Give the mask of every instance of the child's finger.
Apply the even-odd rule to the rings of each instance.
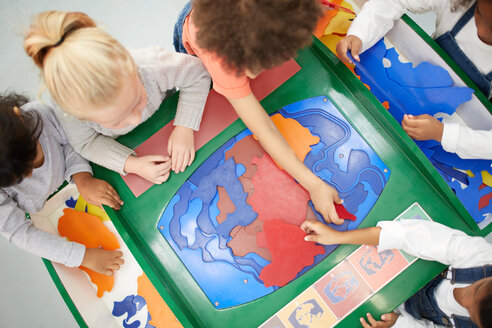
[[[121,207],[117,200],[114,198],[108,195],[105,195],[101,200],[101,204],[107,205],[108,206],[114,209],[119,210]]]
[[[119,195],[116,191],[112,186],[108,184],[107,193],[112,197],[121,205],[123,205],[123,201],[121,199]]]
[[[364,318],[360,318],[360,321],[363,327],[366,328],[371,328],[371,325],[370,325],[366,322]]]
[[[184,161],[184,154],[183,152],[179,152],[177,156],[177,158],[176,165],[173,165],[173,170],[175,173],[179,173],[179,171],[180,171]]]
[[[102,273],[105,275],[109,276],[113,276],[114,274],[114,272],[110,269],[105,269]]]
[[[351,50],[351,54],[355,61],[360,62],[360,58],[359,56],[360,50],[360,46],[359,42],[355,42],[353,39],[349,47]]]
[[[180,168],[180,172],[184,172],[188,164],[189,160],[189,152],[185,152],[182,157],[183,157],[183,161]]]
[[[347,55],[348,48],[348,44],[346,39],[343,39],[339,41],[336,46],[336,50],[340,59],[345,62],[348,63],[353,64],[353,63]]]
[[[341,225],[344,221],[344,220],[339,218],[338,213],[337,213],[334,205],[332,204],[328,211],[329,215],[329,219],[332,220],[330,221],[337,225]]]
[[[367,313],[367,317],[370,324],[373,326],[377,325],[377,322],[370,313]]]
[[[189,167],[193,162],[195,158],[195,152],[193,148],[190,153],[190,158],[188,164]]]
[[[306,235],[304,238],[305,241],[312,242],[319,242],[320,238],[320,236],[318,235]]]
[[[118,271],[120,269],[120,265],[118,263],[114,263],[110,265],[109,264],[108,269],[109,269],[113,271],[114,273],[114,271]]]

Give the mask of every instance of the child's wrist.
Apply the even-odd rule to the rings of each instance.
[[[136,166],[138,158],[139,157],[133,156],[135,155],[130,155],[126,160],[124,166],[124,171],[127,173],[136,173]]]
[[[90,179],[92,179],[92,174],[88,172],[80,172],[72,175],[72,178],[74,182],[77,186],[82,185]]]

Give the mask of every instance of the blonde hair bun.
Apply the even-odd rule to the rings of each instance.
[[[126,49],[116,40],[107,33],[98,27],[92,19],[84,13],[77,12],[48,11],[39,14],[34,17],[24,41],[24,49],[38,67],[42,70],[46,86],[54,100],[65,110],[76,116],[81,116],[81,106],[100,107],[111,103],[121,88],[121,76],[126,72],[131,75],[135,74],[136,68],[133,60]]]

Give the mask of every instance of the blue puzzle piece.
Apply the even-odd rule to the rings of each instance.
[[[468,185],[469,183],[468,175],[467,174],[452,168],[444,164],[434,160],[431,157],[431,163],[437,168],[441,171],[443,172],[450,177],[455,179],[464,184]]]
[[[65,201],[65,205],[70,208],[75,208],[75,207],[77,200],[76,201],[73,197],[69,197],[71,198]]]
[[[127,314],[127,317],[123,321],[123,328],[139,328],[141,323],[138,319],[133,322],[129,324],[129,320],[139,311],[147,304],[144,298],[138,295],[128,295],[123,301],[119,302],[114,302],[112,314],[117,317]],[[148,319],[145,327],[153,327],[147,323],[151,319],[149,314],[147,318]]]
[[[380,102],[388,101],[390,105],[389,111],[400,124],[404,114],[420,115],[425,113],[431,115],[441,112],[452,114],[461,103],[468,101],[471,97],[473,90],[465,87],[453,87],[449,85],[449,73],[441,67],[432,65],[428,63],[423,63],[413,69],[409,63],[405,64],[400,62],[394,48],[386,50],[383,40],[380,41],[360,55],[361,62],[352,61],[356,64],[355,73],[361,77],[361,81],[369,85],[373,93]],[[383,58],[391,62],[391,67],[385,68],[383,64]],[[432,74],[427,73],[431,70]],[[430,81],[422,81],[427,79]]]
[[[189,183],[185,182],[174,197],[179,197],[179,201],[175,204],[172,218],[169,224],[169,228],[173,241],[177,244],[180,249],[182,249],[187,246],[187,240],[181,233],[181,229],[179,219],[183,215],[187,212],[188,208],[189,199],[191,195],[192,191]]]
[[[482,181],[481,176],[477,176],[473,177],[469,177],[469,183],[467,188],[462,189],[460,184],[456,181],[451,182],[450,185],[464,206],[477,223],[481,222],[484,218],[484,214],[488,213],[492,213],[492,204],[490,204],[481,210],[479,210],[479,202],[482,197],[492,192],[492,187],[488,186],[481,189]]]
[[[208,158],[187,180],[196,186],[198,186],[202,177],[209,175],[210,171],[214,169],[223,161],[224,157],[224,153],[236,142],[236,138],[234,137],[230,139]]]

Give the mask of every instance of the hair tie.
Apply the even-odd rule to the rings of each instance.
[[[53,47],[57,47],[63,43],[65,39],[66,34],[64,34],[58,42],[51,46]]]

